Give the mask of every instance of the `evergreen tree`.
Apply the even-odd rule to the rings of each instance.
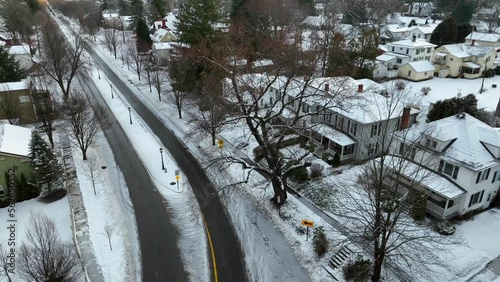
[[[25,78],[24,70],[20,67],[19,63],[15,60],[14,56],[9,54],[8,50],[0,46],[0,83],[7,82],[15,82]]]
[[[52,150],[37,132],[33,132],[29,147],[30,147],[30,163],[35,184],[39,189],[46,188],[48,196],[52,193],[54,185],[60,177],[63,172],[62,166],[59,163],[56,156]]]
[[[427,122],[438,120],[444,118],[463,112],[470,114],[471,116],[478,117],[480,113],[477,107],[477,99],[474,94],[470,94],[466,96],[461,98],[454,97],[449,99],[437,101],[429,112],[427,118]]]
[[[458,24],[470,23],[471,19],[472,19],[475,8],[474,2],[470,0],[458,0],[452,13],[452,18],[453,16]]]
[[[457,24],[457,43],[463,43],[465,42],[465,38],[473,31],[473,26],[469,23],[461,23]]]
[[[140,17],[138,20],[136,30],[136,36],[137,40],[136,45],[140,53],[149,51],[151,47],[152,43],[148,26],[144,18]]]
[[[119,12],[121,16],[129,15],[129,6],[126,0],[118,0],[118,6]]]
[[[224,5],[222,1],[218,0],[187,0],[187,2],[182,5],[179,19],[178,30],[180,34],[180,41],[192,45],[197,45],[206,40],[210,42],[216,39],[219,33],[214,27],[215,24],[225,21],[224,9]]]
[[[151,16],[153,20],[156,20],[158,18],[162,18],[166,16],[166,12],[168,7],[167,3],[168,4],[167,0],[152,0],[150,4],[151,10]]]
[[[233,0],[232,3],[231,17],[232,16],[238,15],[237,14],[242,6],[246,3],[246,0]]]
[[[453,17],[449,17],[442,22],[436,27],[431,36],[430,43],[440,46],[447,44],[452,44],[457,43],[457,25],[455,20]]]
[[[144,16],[144,5],[143,0],[131,0],[129,5],[130,11],[129,11],[131,16],[132,16],[131,26],[135,29],[137,26],[139,19],[143,18]]]

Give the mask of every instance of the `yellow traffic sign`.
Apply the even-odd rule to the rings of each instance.
[[[224,145],[224,140],[220,139],[216,142],[220,145]]]
[[[224,146],[220,144],[219,143],[219,147],[218,145],[219,149],[223,149]]]
[[[177,174],[175,177],[176,180],[179,180],[180,178],[179,174],[178,176]]]
[[[302,220],[302,224],[303,226],[312,227],[310,228],[314,227],[314,222],[309,220]]]

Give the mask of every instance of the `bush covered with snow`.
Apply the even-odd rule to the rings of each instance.
[[[448,235],[446,236],[452,235],[455,233],[456,229],[454,225],[450,222],[446,220],[440,220],[436,222],[435,227],[437,232],[442,235]]]
[[[360,255],[358,255],[355,261],[350,260],[347,264],[343,269],[344,277],[346,281],[360,282],[364,282],[369,280],[371,273],[371,260],[365,259]]]

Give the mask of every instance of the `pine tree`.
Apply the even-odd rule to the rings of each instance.
[[[132,18],[131,24],[132,28],[136,29],[139,19],[140,19],[144,17],[144,5],[143,0],[131,0],[129,4],[130,11],[129,11]]]
[[[0,83],[7,82],[15,82],[25,78],[24,70],[20,66],[14,57],[14,56],[9,54],[8,50],[0,46]]]
[[[178,30],[180,34],[180,41],[195,46],[206,40],[209,42],[216,39],[219,33],[214,27],[215,23],[220,23],[225,20],[224,5],[222,1],[218,0],[189,0],[181,7],[181,11],[179,19]]]
[[[474,94],[470,94],[466,96],[461,98],[455,97],[448,99],[437,101],[429,112],[427,118],[428,122],[437,120],[451,116],[460,113],[464,112],[469,114],[472,116],[477,117],[481,114],[477,107],[477,99]]]
[[[452,14],[458,24],[469,23],[470,23],[471,19],[472,19],[475,8],[474,2],[470,0],[458,0],[455,6],[455,8]]]
[[[452,44],[457,43],[457,25],[455,20],[453,17],[449,17],[442,22],[436,27],[431,36],[430,43],[437,44],[435,45],[441,46],[447,44]]]
[[[166,4],[168,4],[167,0],[152,0],[150,5],[151,9],[151,15],[152,19],[162,18],[166,16],[166,13],[168,5]]]
[[[149,51],[151,47],[152,41],[147,24],[144,18],[142,18],[142,17],[138,19],[136,30],[136,36],[137,40],[136,45],[140,53]]]
[[[54,185],[60,177],[63,171],[62,167],[59,163],[57,158],[53,151],[37,132],[33,132],[30,144],[30,163],[35,184],[39,189],[43,188],[47,188],[47,195],[51,194],[53,190],[52,189]]]
[[[126,0],[118,0],[118,5],[119,11],[121,16],[129,15],[129,6]]]

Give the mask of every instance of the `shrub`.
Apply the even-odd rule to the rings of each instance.
[[[406,84],[404,82],[400,81],[398,82],[397,82],[395,86],[396,86],[397,90],[404,90],[406,86]]]
[[[495,70],[493,69],[489,69],[485,71],[484,72],[484,76],[485,78],[489,78],[495,76]]]
[[[496,75],[500,75],[500,66],[497,66],[495,70]]]
[[[442,235],[452,235],[455,233],[456,229],[454,225],[450,222],[446,220],[440,220],[436,222],[435,227],[437,232]]]
[[[350,260],[344,268],[343,267],[343,272],[345,280],[347,281],[360,282],[364,282],[369,280],[371,273],[371,261],[367,259],[363,259],[362,255],[358,255],[355,261]]]
[[[336,153],[335,154],[333,158],[333,162],[332,165],[335,166],[339,166],[341,161],[340,159],[340,155]]]
[[[308,147],[309,148],[307,148],[310,153],[314,153],[317,147],[315,144],[311,143]]]
[[[328,243],[324,229],[324,227],[320,226],[316,228],[315,227],[313,234],[313,238],[314,250],[317,256],[320,258],[324,256],[328,250]]]
[[[301,167],[300,169],[296,169],[293,173],[292,172],[291,179],[299,183],[301,183],[307,181],[309,178],[308,172],[306,167]]]
[[[423,95],[428,95],[430,93],[431,89],[430,87],[423,87],[422,86],[421,91]]]
[[[323,161],[325,161],[327,164],[332,165],[333,165],[334,156],[331,154],[327,152],[324,152],[321,157]]]
[[[313,163],[310,168],[310,177],[313,178],[317,178],[321,176],[323,176],[322,175],[324,168],[321,164],[315,163]]]
[[[417,221],[421,221],[425,219],[426,212],[427,206],[427,199],[426,194],[420,191],[415,191],[413,197],[412,196],[413,200],[411,207],[411,216]]]

